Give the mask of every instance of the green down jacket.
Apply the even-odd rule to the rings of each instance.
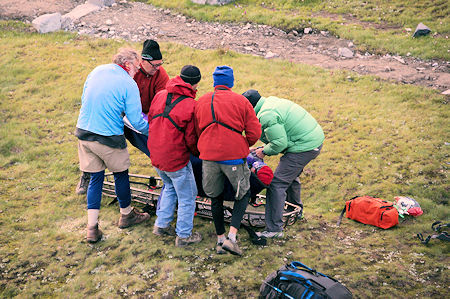
[[[324,134],[321,127],[314,118],[302,107],[288,100],[271,96],[266,98],[261,97],[254,109],[262,126],[262,134],[260,140],[265,143],[264,152],[267,155],[276,155],[280,153],[296,153],[308,151],[318,147],[324,142]]]

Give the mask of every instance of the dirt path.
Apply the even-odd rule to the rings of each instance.
[[[425,61],[410,57],[403,57],[387,55],[381,56],[368,53],[358,53],[350,41],[336,38],[332,36],[327,32],[315,32],[308,34],[292,32],[287,33],[281,30],[267,26],[250,24],[242,25],[198,22],[181,15],[175,14],[168,10],[161,9],[145,4],[118,0],[112,7],[108,7],[84,17],[71,28],[72,31],[104,38],[122,38],[134,41],[140,41],[151,38],[161,41],[177,42],[198,49],[228,48],[237,52],[261,56],[268,59],[279,58],[295,62],[308,64],[330,69],[341,69],[350,70],[363,75],[374,75],[387,80],[429,87],[444,91],[450,89],[450,61]],[[2,0],[0,4],[0,19],[17,19],[30,21],[41,14],[55,12],[66,13],[84,0]],[[339,54],[339,48],[347,48],[353,52],[353,56],[348,58]]]

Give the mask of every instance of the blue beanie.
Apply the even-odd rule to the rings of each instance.
[[[223,65],[225,66],[217,66],[213,74],[214,83],[214,87],[220,85],[224,85],[230,88],[234,87],[234,79],[233,70],[231,67],[227,66]]]

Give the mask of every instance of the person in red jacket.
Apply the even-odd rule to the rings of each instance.
[[[144,119],[146,119],[148,112],[155,95],[160,91],[164,90],[169,79],[169,77],[163,66],[163,59],[159,45],[155,40],[146,40],[143,45],[141,56],[141,60],[138,72],[133,76],[138,86],[140,94],[141,104]],[[147,146],[147,136],[139,133],[130,128],[125,125],[124,130],[124,136],[131,144],[148,156],[150,155]],[[76,187],[76,194],[86,194],[90,179],[90,174],[84,171]]]
[[[192,243],[199,243],[203,239],[198,232],[192,232],[193,226],[193,219],[196,206],[195,202],[197,191],[195,179],[190,159],[190,154],[198,155],[197,144],[197,137],[194,122],[194,112],[196,104],[195,97],[198,84],[201,78],[200,70],[196,67],[191,65],[187,65],[182,68],[180,75],[168,81],[165,90],[159,92],[155,97],[148,113],[149,126],[148,147],[152,164],[163,181],[164,185],[164,191],[161,196],[153,233],[157,235],[177,235],[175,242],[176,247],[183,247]],[[170,224],[173,219],[177,202],[178,204],[176,228],[175,233]]]
[[[211,197],[213,219],[218,239],[216,248],[218,253],[225,253],[224,249],[235,255],[243,255],[237,243],[236,236],[238,230],[250,198],[250,171],[246,164],[246,159],[249,153],[249,148],[261,137],[261,126],[251,105],[245,97],[232,91],[234,80],[233,69],[228,66],[217,66],[213,74],[215,92],[210,92],[202,96],[198,101],[195,113],[197,133],[199,137],[198,146],[200,157],[203,161],[203,188],[207,196]],[[229,233],[226,239],[225,234],[223,204],[223,195],[225,176],[229,180],[234,189],[235,199]]]

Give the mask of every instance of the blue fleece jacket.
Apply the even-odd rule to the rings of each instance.
[[[130,75],[122,68],[115,64],[107,64],[96,67],[88,76],[84,86],[82,98],[82,104],[77,124],[78,128],[85,130],[104,136],[123,135],[124,131],[123,129],[124,125],[122,113],[126,115],[132,126],[143,134],[148,135],[148,123],[144,121],[141,115],[141,105],[139,89],[136,83]]]

